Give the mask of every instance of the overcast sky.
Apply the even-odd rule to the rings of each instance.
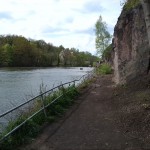
[[[0,34],[12,34],[25,36],[26,38],[30,38],[38,40],[42,39],[56,46],[62,45],[66,48],[70,48],[72,47],[77,48],[81,51],[88,51],[95,55],[95,51],[96,53],[95,46],[95,36],[94,27],[95,23],[100,15],[102,16],[103,20],[107,23],[109,32],[113,35],[113,29],[116,23],[121,11],[120,4],[120,0],[0,0]]]

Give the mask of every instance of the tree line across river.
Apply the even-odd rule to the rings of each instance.
[[[26,38],[22,36],[12,35],[1,35],[0,38],[0,67],[41,67],[62,66],[92,66],[94,62],[98,61],[98,57],[95,56],[88,52],[79,52],[79,50],[74,48],[64,48],[62,45],[58,47],[54,46],[50,43],[46,43],[45,41],[41,40],[26,39]]]

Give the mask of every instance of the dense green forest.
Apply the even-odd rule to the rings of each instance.
[[[12,35],[1,35],[0,38],[0,67],[40,67],[61,66],[86,66],[93,65],[93,62],[97,61],[97,57],[88,52],[79,52],[79,50],[74,48],[68,49],[70,48],[64,48],[62,45],[58,47],[54,46],[50,43],[46,43],[45,41],[41,40],[26,39],[26,38],[22,36]]]

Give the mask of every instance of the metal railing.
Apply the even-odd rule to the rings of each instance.
[[[59,98],[63,96],[63,94],[60,95],[49,103],[47,104],[44,103],[46,97],[54,94],[55,92],[60,90],[60,88],[64,87],[66,88],[72,86],[78,87],[81,84],[85,81],[93,76],[93,71],[91,71],[81,77],[80,79],[71,81],[69,82],[63,83],[47,91],[43,92],[40,94],[21,104],[17,106],[12,109],[9,110],[4,113],[0,114],[0,125],[1,129],[0,138],[1,136],[0,143],[1,143],[6,139],[12,134],[25,124],[25,123],[34,117],[34,116],[43,111],[43,112],[46,118],[47,117],[46,108],[53,104],[54,103],[59,100]],[[16,120],[23,115],[25,115],[26,114],[31,114],[27,116],[27,118],[18,125],[15,127],[10,131],[4,135],[2,137],[2,134],[5,129],[9,123]],[[39,104],[39,100],[41,105],[39,109],[39,106],[38,109],[35,109],[37,104]]]

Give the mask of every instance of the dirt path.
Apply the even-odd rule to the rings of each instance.
[[[89,89],[79,98],[74,106],[67,113],[65,117],[61,119],[57,122],[49,126],[46,126],[41,135],[31,144],[23,149],[34,150],[105,150],[103,149],[112,150],[140,150],[143,146],[140,139],[136,138],[132,136],[128,136],[129,132],[125,129],[120,127],[121,122],[119,117],[122,116],[122,112],[120,110],[123,105],[116,107],[117,103],[114,100],[114,96],[115,88],[111,80],[111,76],[101,77],[97,78],[96,82],[91,85]]]

